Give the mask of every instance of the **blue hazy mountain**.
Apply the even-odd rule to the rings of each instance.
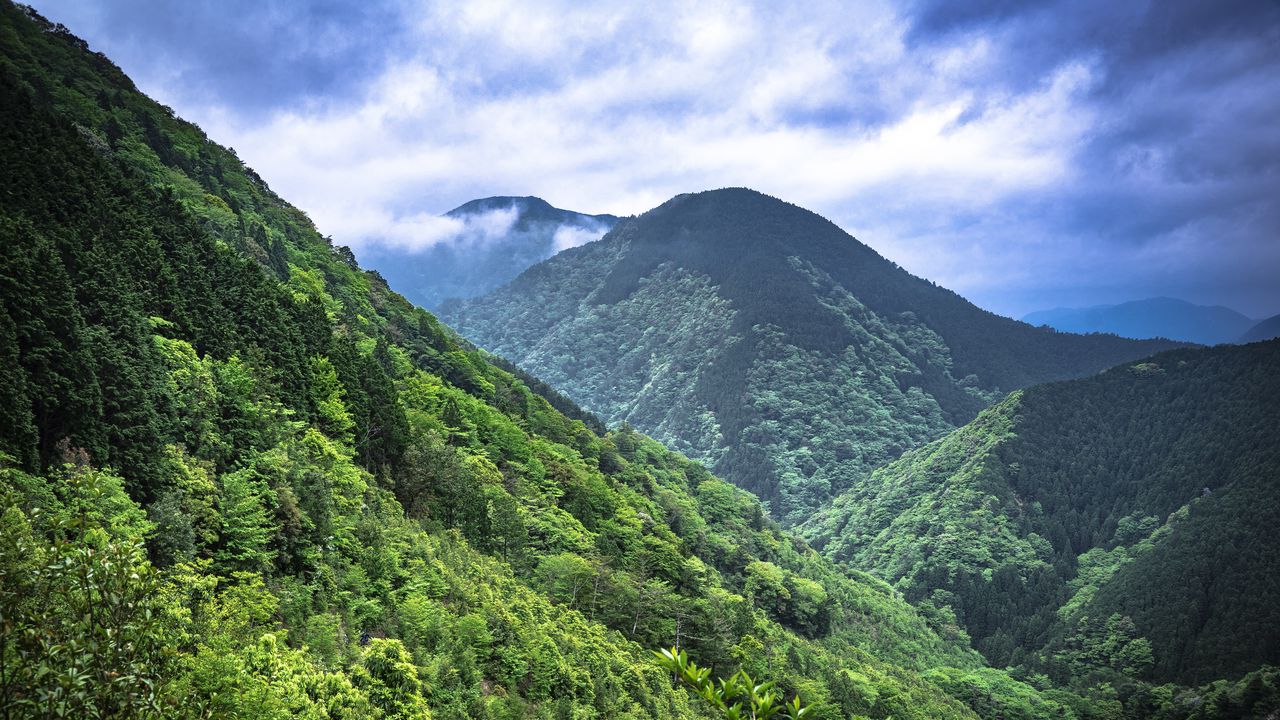
[[[1278,337],[1280,337],[1280,313],[1259,322],[1242,335],[1237,341],[1241,343],[1250,343],[1263,341]]]
[[[445,214],[447,232],[444,237],[417,247],[373,245],[361,253],[362,262],[381,273],[391,286],[419,306],[434,310],[447,298],[466,299],[487,293],[507,283],[527,268],[565,249],[597,239],[614,226],[618,218],[611,215],[590,215],[557,208],[537,197],[497,196],[470,201]]]
[[[1172,298],[1158,297],[1111,305],[1102,305],[1085,308],[1058,308],[1033,312],[1024,316],[1021,320],[1033,325],[1046,325],[1065,332],[1082,333],[1098,332],[1115,334],[1123,337],[1142,339],[1161,337],[1210,345],[1235,342],[1257,322],[1234,310],[1221,306],[1203,306]]]

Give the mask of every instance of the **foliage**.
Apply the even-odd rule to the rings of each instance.
[[[9,469],[0,488],[5,506],[0,521],[0,711],[7,717],[161,717],[166,677],[172,661],[166,650],[166,618],[156,594],[162,580],[146,561],[141,545],[143,527],[103,508],[124,508],[127,515],[141,516],[115,480],[94,470],[68,469],[48,495],[59,495],[44,512],[29,517],[15,503],[14,483],[34,488],[40,481]]]
[[[1280,386],[1272,369],[1280,364],[1280,343],[1172,351],[1083,380],[1039,386],[1015,394],[968,425],[872,474],[801,529],[831,558],[876,571],[912,600],[937,608],[941,622],[958,621],[993,665],[1022,665],[1080,687],[1108,683],[1123,685],[1138,679],[1194,683],[1241,674],[1280,657],[1275,572],[1280,550],[1274,531],[1278,506]]]
[[[638,217],[623,220],[599,242],[562,252],[488,295],[442,308],[443,317],[472,340],[538,375],[612,424],[627,422],[754,493],[786,524],[799,523],[858,477],[966,421],[1003,393],[1037,382],[1082,375],[1171,346],[1165,341],[1138,342],[1105,335],[1077,336],[1032,327],[985,312],[951,292],[910,275],[818,215],[746,189],[725,189],[679,196]]]
[[[544,398],[368,275],[227,151],[140,94],[110,62],[26,9],[0,5],[0,168],[7,191],[1,195],[0,356],[13,359],[0,382],[14,423],[0,428],[5,461],[5,516],[34,549],[65,546],[80,568],[107,557],[105,536],[130,571],[120,596],[127,627],[110,629],[106,665],[65,657],[55,669],[119,679],[119,691],[90,682],[67,711],[93,716],[134,701],[168,717],[277,717],[590,718],[706,717],[707,710],[650,662],[645,648],[680,642],[724,674],[769,672],[787,695],[802,691],[817,717],[971,718],[973,713],[920,675],[929,666],[977,667],[981,660],[963,644],[937,635],[917,612],[876,579],[840,570],[770,521],[754,499],[627,427],[605,435],[561,397]],[[8,581],[12,638],[43,638],[41,627],[70,637],[86,615],[62,579],[45,587]],[[2,687],[34,687],[36,644],[18,654],[6,645]],[[745,590],[753,562],[776,568],[791,604]],[[25,577],[46,551],[12,551],[3,556],[5,577]],[[89,530],[62,538],[43,519],[89,517]],[[73,478],[88,474],[111,491],[90,502],[75,494]],[[38,592],[68,595],[67,601],[38,604]]]
[[[781,720],[801,720],[811,715],[811,709],[803,706],[798,695],[789,703],[784,703],[770,683],[758,684],[742,670],[729,678],[713,679],[709,668],[701,668],[689,660],[685,651],[672,648],[654,652],[659,666],[675,675],[679,680],[692,688],[727,720],[765,720],[772,717]]]
[[[974,718],[975,712],[929,670],[982,671],[982,662],[941,606],[918,611],[880,579],[840,568],[776,525],[753,498],[627,427],[602,435],[589,416],[543,387],[540,395],[363,271],[228,151],[140,94],[110,61],[27,9],[0,5],[0,255],[0,360],[3,550],[0,554],[0,688],[11,715],[291,718],[697,718],[710,712],[651,662],[646,647],[679,644],[720,674],[776,677],[779,696],[802,695],[815,718]],[[1026,686],[1018,697],[1060,692]]]

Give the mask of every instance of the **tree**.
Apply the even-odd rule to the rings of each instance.
[[[71,514],[44,513],[27,517],[0,477],[0,716],[34,717],[159,718],[170,660],[167,617],[162,605],[159,574],[148,564],[139,537],[113,533],[120,514],[105,519],[83,508]],[[97,507],[128,503],[118,479],[87,471],[66,481],[70,491]],[[38,519],[47,527],[32,527]]]
[[[596,570],[589,561],[572,553],[562,553],[545,557],[540,561],[535,574],[544,593],[551,599],[575,609],[579,608],[579,598],[590,586]]]
[[[355,424],[343,400],[344,390],[332,363],[326,356],[316,356],[311,360],[311,381],[312,401],[315,405],[318,424],[323,432],[329,437],[346,445],[351,445],[354,440]]]
[[[373,639],[363,657],[363,673],[357,674],[356,682],[367,694],[371,703],[383,711],[386,718],[400,720],[430,720],[431,714],[422,695],[422,684],[412,658],[399,640],[387,639]]]
[[[221,517],[220,547],[215,557],[224,570],[263,571],[271,565],[274,555],[270,548],[270,543],[275,533],[275,525],[269,505],[274,505],[269,489],[252,467],[223,475],[221,493],[219,499],[219,513]]]

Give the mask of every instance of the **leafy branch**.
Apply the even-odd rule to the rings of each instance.
[[[701,668],[688,658],[685,651],[672,648],[653,652],[660,666],[671,672],[719,711],[726,720],[800,720],[811,717],[811,708],[803,706],[799,697],[793,697],[790,703],[785,702],[782,695],[776,691],[773,682],[757,683],[742,669],[727,679],[712,678],[710,668]]]

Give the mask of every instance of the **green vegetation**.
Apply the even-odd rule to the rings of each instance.
[[[610,433],[566,398],[491,361],[359,267],[226,150],[139,93],[110,61],[24,8],[0,4],[0,484],[0,717],[196,718],[706,718],[716,711],[699,684],[688,690],[653,660],[649,648],[677,646],[699,678],[739,678],[712,689],[725,708],[791,697],[789,712],[817,719],[1258,717],[1277,706],[1277,673],[1272,667],[1191,688],[1132,679],[1162,671],[1166,641],[1128,600],[1116,582],[1170,584],[1141,553],[1167,553],[1174,570],[1234,568],[1205,547],[1258,509],[1238,506],[1251,465],[1163,524],[1128,512],[1111,531],[1125,540],[1081,556],[1079,573],[1068,579],[1070,623],[1045,646],[1045,669],[995,670],[970,648],[962,620],[943,602],[913,607],[885,581],[835,564],[771,521],[755,499],[627,426]],[[1240,603],[1257,602],[1271,578],[1240,578],[1233,569],[1220,577],[1243,588]],[[1161,358],[1133,368],[1134,382],[1159,382],[1172,369]],[[713,286],[691,274],[676,279],[693,293]],[[1214,667],[1243,667],[1222,648]]]
[[[627,427],[604,436],[565,398],[538,395],[361,269],[224,149],[140,94],[110,62],[31,11],[0,4],[0,394],[0,715],[7,717],[467,718],[697,718],[712,711],[652,662],[648,648],[679,645],[716,673],[771,678],[784,696],[802,695],[814,718],[975,718],[975,712],[923,675],[932,668],[983,669],[961,635],[941,633],[881,580],[840,569],[771,522],[755,499]]]
[[[1280,583],[1274,571],[1280,561],[1280,540],[1274,530],[1280,520],[1280,444],[1276,435],[1280,424],[1280,340],[1252,345],[1172,351],[1086,379],[1039,386],[1017,393],[944,438],[912,452],[860,482],[801,529],[825,555],[884,577],[931,616],[961,625],[993,665],[1016,665],[1077,689],[1106,683],[1140,694],[1145,682],[1199,683],[1240,675],[1280,659]]]
[[[679,196],[638,217],[623,220],[599,242],[561,253],[487,296],[443,308],[443,318],[479,344],[533,372],[611,424],[627,422],[759,496],[784,524],[799,523],[854,481],[875,468],[969,420],[1004,393],[1038,382],[1082,376],[1174,345],[1164,341],[1133,341],[1105,335],[1069,335],[1032,327],[982,311],[955,294],[906,273],[820,216],[749,190],[731,189]]]
[[[781,720],[801,720],[812,715],[810,708],[804,706],[798,695],[789,703],[783,702],[770,683],[757,683],[742,670],[727,679],[712,679],[710,668],[701,668],[688,658],[684,651],[672,648],[655,652],[660,666],[677,676],[680,680],[693,689],[727,720],[765,720],[772,717]]]

